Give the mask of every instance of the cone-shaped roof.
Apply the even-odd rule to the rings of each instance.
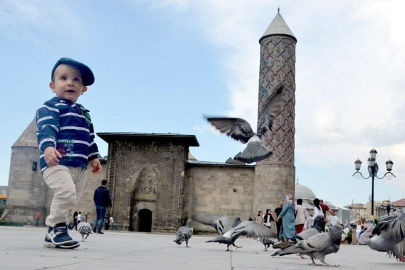
[[[18,139],[13,145],[12,147],[26,146],[27,147],[33,147],[37,148],[38,146],[36,134],[35,134],[38,129],[36,123],[35,119],[32,120],[32,121]]]
[[[259,43],[265,38],[274,35],[284,35],[292,37],[295,41],[297,41],[296,37],[294,35],[291,30],[288,26],[279,12],[277,14],[269,26],[266,30],[261,38],[260,37]]]

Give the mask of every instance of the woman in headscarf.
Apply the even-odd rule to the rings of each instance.
[[[295,231],[295,210],[294,197],[291,195],[285,195],[285,196],[287,203],[285,203],[283,209],[277,219],[282,218],[282,227],[281,227],[279,239],[281,240],[285,240],[292,239],[296,236]]]

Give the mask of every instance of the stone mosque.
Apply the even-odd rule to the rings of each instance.
[[[267,148],[273,152],[272,156],[253,165],[248,165],[238,162],[231,158],[223,163],[196,160],[190,153],[189,147],[198,147],[199,143],[195,135],[145,133],[105,132],[96,133],[99,137],[108,143],[108,158],[101,158],[103,169],[99,175],[89,174],[83,194],[75,210],[84,213],[89,212],[89,221],[93,222],[95,215],[95,207],[93,201],[94,190],[100,185],[101,180],[106,179],[110,189],[113,205],[111,214],[114,218],[116,226],[133,231],[175,231],[194,213],[210,213],[232,217],[239,216],[243,220],[256,217],[258,211],[268,208],[275,209],[286,194],[294,194],[295,190],[294,142],[295,128],[295,51],[297,40],[279,12],[259,40],[260,48],[259,89],[258,93],[259,103],[258,110],[259,114],[266,104],[271,93],[279,83],[283,83],[286,89],[283,99],[283,105],[273,124],[272,132],[267,132],[262,139]],[[32,121],[12,147],[7,205],[1,219],[10,222],[32,223],[37,210],[41,211],[41,225],[48,213],[53,192],[46,186],[39,169],[39,153],[35,133],[37,129],[35,121]],[[194,223],[195,230],[210,230],[206,226]]]

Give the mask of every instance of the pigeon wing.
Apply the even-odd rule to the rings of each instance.
[[[231,229],[232,229],[232,221],[226,217],[212,214],[196,214],[192,216],[192,220],[193,219],[203,224],[208,225],[214,227],[219,234],[222,235]]]
[[[267,130],[271,130],[273,120],[281,108],[283,103],[282,101],[282,97],[284,92],[284,88],[283,84],[279,84],[281,85],[278,85],[269,98],[269,100],[265,106],[263,110],[262,110],[258,120],[257,131],[258,136],[260,137],[265,134]]]
[[[206,117],[205,115],[206,120],[210,122],[213,126],[221,132],[229,136],[234,139],[242,142],[243,143],[247,143],[251,137],[255,135],[249,123],[243,119],[239,118],[216,117]]]
[[[251,221],[244,221],[234,228],[232,232],[232,236],[239,235],[246,235],[249,237],[257,237],[274,238],[276,237],[275,233],[273,233],[270,229],[265,226],[255,222]]]
[[[403,240],[405,237],[405,214],[401,211],[397,211],[396,215],[390,216],[383,220],[374,228],[372,233],[375,234],[380,235],[380,234],[388,231],[392,231],[393,237],[394,239],[399,240]]]

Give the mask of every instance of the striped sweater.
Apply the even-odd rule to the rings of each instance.
[[[48,167],[44,158],[44,152],[47,147],[51,146],[57,149],[62,155],[59,165],[87,168],[88,161],[98,157],[98,148],[94,141],[95,135],[92,122],[88,110],[78,103],[74,103],[68,100],[55,97],[50,100],[45,102],[36,112],[36,121],[38,129],[36,134],[40,151],[40,158],[41,174]]]

